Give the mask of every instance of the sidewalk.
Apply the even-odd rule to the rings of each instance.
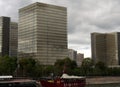
[[[89,77],[91,78],[86,78],[86,84],[102,84],[115,83],[120,83],[120,77]]]

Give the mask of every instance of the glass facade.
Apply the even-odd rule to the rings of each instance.
[[[18,42],[18,56],[19,58],[30,57],[34,58],[40,62],[42,64],[53,65],[56,60],[58,59],[62,59],[66,57],[67,55],[67,11],[65,7],[63,7],[51,5],[40,3],[36,2],[38,3],[35,3],[20,9],[19,12],[19,17]]]
[[[8,17],[0,17],[0,55],[2,56],[9,55],[9,38],[10,24],[10,18]]]
[[[0,17],[0,55],[1,57],[2,49],[2,33],[3,23],[3,19],[4,18]]]
[[[17,57],[17,53],[18,39],[18,24],[15,22],[11,22],[10,25],[10,44],[9,55],[13,57]]]
[[[17,57],[17,25],[18,27],[17,23],[15,23],[11,22],[11,21],[10,17],[6,17],[2,16],[1,18],[0,16],[0,56],[6,56],[7,55],[8,56]]]
[[[112,33],[92,33],[91,36],[91,40],[92,52],[92,56],[94,63],[96,63],[100,61],[104,62],[106,65],[114,67],[114,66],[118,66],[120,62],[119,57],[120,49],[119,51],[120,46],[119,42],[120,38],[120,33],[118,32],[114,32]]]

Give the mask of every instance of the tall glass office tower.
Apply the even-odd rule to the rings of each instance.
[[[99,33],[93,32],[95,33],[91,33],[91,40],[92,56],[93,61],[96,65],[97,62],[102,62],[106,64],[106,65],[111,67],[115,67],[120,65],[120,32],[104,33]]]
[[[10,18],[8,17],[0,17],[0,55],[2,56],[9,55],[9,37],[10,33],[9,35],[10,29]]]
[[[19,12],[19,17],[18,34],[18,58],[33,58],[39,61],[40,64],[49,65],[53,65],[57,59],[62,59],[66,57],[67,55],[67,9],[64,7],[52,5],[36,2],[36,3],[29,5],[20,9]]]
[[[18,41],[18,23],[14,22],[11,22],[10,25],[10,30],[9,34],[10,32],[9,41],[10,39],[9,46],[10,44],[9,51],[9,56],[13,57],[17,57],[17,53]]]
[[[2,16],[1,18],[0,16],[0,56],[7,56],[5,55],[13,57],[17,57],[17,35],[18,37],[17,32],[17,28],[18,30],[17,25],[18,27],[17,23],[13,22],[12,23],[10,17],[6,17]]]

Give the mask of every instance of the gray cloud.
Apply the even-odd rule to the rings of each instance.
[[[62,6],[67,7],[68,11],[68,44],[69,48],[72,48],[79,51],[80,52],[84,51],[86,56],[90,56],[90,33],[93,32],[109,32],[120,31],[119,28],[120,30],[120,0],[1,0],[0,3],[0,16],[8,16],[12,17],[12,20],[17,21],[18,19],[18,9],[31,3],[36,2],[50,3],[51,4],[58,5]]]
[[[29,0],[0,0],[0,16],[6,16],[11,17],[13,21],[18,21],[18,9],[22,7],[31,3],[31,1]]]

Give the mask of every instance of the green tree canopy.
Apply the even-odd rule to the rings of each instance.
[[[95,64],[95,68],[97,68],[101,70],[103,70],[107,68],[107,66],[105,65],[106,64],[100,61]]]
[[[85,58],[84,60],[83,58],[82,67],[92,67],[93,66],[93,62],[91,58]]]
[[[73,69],[77,67],[77,65],[75,61],[71,60],[70,61],[70,57],[69,59],[68,57],[64,59],[60,59],[55,62],[55,65],[54,63],[57,73],[58,75],[59,73],[59,75],[63,73],[64,72],[69,73],[67,74],[71,74]]]
[[[17,58],[13,57],[5,56],[4,57],[0,57],[0,75],[12,75],[14,72],[17,66]]]
[[[82,63],[81,68],[83,76],[84,75],[88,75],[92,73],[93,63],[92,59],[90,58],[85,58]]]
[[[35,68],[36,62],[34,59],[30,58],[21,58],[19,61],[20,68],[22,71],[23,76],[28,76],[32,74],[33,74]]]

